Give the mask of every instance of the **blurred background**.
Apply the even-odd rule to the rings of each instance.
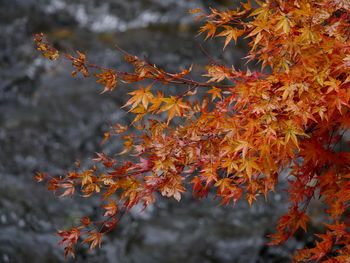
[[[203,73],[202,67],[208,60],[201,50],[200,45],[214,58],[241,67],[247,47],[245,43],[231,46],[223,53],[221,40],[203,42],[203,37],[194,37],[200,25],[188,13],[188,9],[215,7],[235,8],[237,1],[178,0],[0,0],[0,232],[0,262],[10,263],[33,262],[39,263],[66,262],[103,262],[108,263],[147,262],[235,262],[240,263],[289,262],[291,252],[304,246],[307,239],[297,236],[281,247],[266,247],[266,234],[272,233],[278,218],[286,209],[285,195],[271,195],[269,205],[262,201],[250,208],[244,200],[235,207],[218,207],[218,201],[210,199],[199,202],[193,199],[190,194],[184,196],[180,203],[159,197],[155,205],[141,213],[136,209],[123,219],[116,229],[104,239],[102,248],[89,251],[86,245],[78,244],[76,260],[63,260],[63,248],[56,245],[60,240],[55,234],[56,230],[70,228],[79,218],[101,214],[97,201],[93,198],[84,199],[79,197],[60,199],[48,192],[45,187],[34,182],[33,175],[36,170],[58,176],[73,168],[74,161],[79,159],[84,167],[89,167],[95,152],[117,153],[120,149],[120,142],[112,140],[101,146],[103,135],[114,122],[128,123],[130,117],[119,107],[127,101],[126,93],[133,87],[118,87],[115,92],[99,95],[103,87],[91,80],[70,77],[71,67],[67,61],[52,62],[45,59],[34,49],[32,33],[45,32],[57,48],[72,52],[78,50],[88,54],[88,59],[100,65],[121,69],[127,68],[115,46],[115,42],[129,52],[147,59],[168,71],[175,71],[194,63],[199,74]]]

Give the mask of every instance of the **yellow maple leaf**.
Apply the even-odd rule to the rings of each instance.
[[[224,50],[229,43],[229,42],[233,40],[237,43],[237,38],[242,35],[245,31],[243,30],[241,30],[235,27],[229,26],[224,26],[225,30],[215,36],[217,37],[221,36],[226,37],[224,46]]]
[[[122,106],[122,108],[126,107],[132,104],[131,109],[128,111],[131,111],[137,107],[138,105],[142,103],[143,106],[146,110],[147,108],[149,103],[153,98],[153,94],[149,91],[151,87],[151,85],[150,85],[145,88],[144,89],[141,85],[138,90],[128,93],[129,95],[133,95],[133,97],[128,100],[127,103]]]
[[[160,113],[166,111],[168,111],[168,118],[167,122],[169,123],[171,119],[172,119],[176,116],[182,116],[183,114],[183,109],[188,109],[190,108],[187,104],[182,101],[182,98],[177,98],[173,96],[169,97],[171,98],[163,98],[162,101],[166,104],[162,106],[158,112]]]

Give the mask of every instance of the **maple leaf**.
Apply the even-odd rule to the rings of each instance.
[[[116,123],[118,124],[116,124],[110,128],[115,132],[118,133],[118,134],[126,132],[128,128],[128,126],[124,126],[120,124]]]
[[[89,237],[84,240],[85,243],[87,243],[91,242],[90,247],[90,249],[94,249],[97,245],[98,246],[100,247],[102,242],[102,237],[103,233],[93,232],[92,231],[88,233]]]
[[[298,218],[296,225],[296,229],[297,228],[301,227],[305,232],[307,231],[306,227],[306,223],[307,221],[311,221],[311,218],[304,213],[299,213]]]
[[[135,118],[134,119],[131,124],[133,124],[138,121],[141,121],[147,113],[147,111],[145,107],[141,104],[139,104],[136,108],[130,111],[131,112],[137,114]]]
[[[278,29],[282,28],[284,33],[287,34],[291,31],[290,30],[291,26],[293,26],[291,21],[288,17],[288,16],[283,15],[278,18],[279,22],[276,25],[276,30],[280,30]]]
[[[51,45],[44,40],[44,34],[42,33],[39,34],[34,34],[34,42],[36,43],[38,52],[39,51],[41,51],[43,56],[52,60],[54,60],[58,59],[59,55],[59,51],[51,46]]]
[[[206,82],[220,82],[224,80],[225,78],[229,78],[231,77],[231,73],[229,69],[224,66],[212,65],[206,67],[209,73],[202,76],[206,76],[211,78]]]
[[[217,182],[218,180],[218,175],[216,170],[214,166],[210,164],[209,165],[205,167],[201,170],[201,174],[200,174],[202,179],[206,182],[206,186],[208,186],[214,182]]]
[[[102,84],[106,85],[105,86],[104,90],[101,93],[101,94],[107,92],[107,91],[111,91],[115,89],[117,84],[117,75],[111,70],[108,71],[103,69],[101,74],[95,74],[96,77],[99,78],[96,82]]]
[[[212,89],[208,90],[206,93],[212,94],[212,101],[216,99],[217,98],[221,99],[222,97],[221,91],[222,91],[221,89],[213,86]]]
[[[249,16],[257,16],[255,20],[257,21],[261,20],[266,21],[269,16],[271,12],[271,8],[270,10],[269,5],[263,3],[263,2],[254,0],[256,1],[255,2],[259,4],[261,6],[260,8],[256,8]]]
[[[123,144],[125,147],[125,148],[121,153],[120,151],[119,155],[122,155],[128,152],[132,149],[133,143],[133,137],[131,136],[125,136],[122,138],[126,141],[123,142]]]
[[[113,199],[108,199],[109,203],[109,204],[101,206],[107,211],[104,214],[104,216],[108,217],[113,216],[117,213],[118,209],[119,209],[117,204]]]
[[[129,99],[127,103],[126,104],[122,106],[122,108],[126,107],[132,104],[131,109],[128,111],[132,111],[134,109],[141,103],[146,110],[147,108],[149,103],[153,98],[153,94],[149,91],[151,88],[151,86],[147,86],[146,88],[143,88],[141,85],[138,90],[128,93],[129,95],[133,95],[133,97]]]
[[[151,101],[152,105],[149,107],[149,111],[152,112],[153,112],[157,111],[163,102],[163,98],[164,98],[163,94],[162,94],[158,92],[157,97],[153,97],[153,99]]]
[[[72,76],[76,76],[79,71],[84,77],[88,77],[90,76],[90,72],[87,61],[87,58],[85,54],[81,52],[77,51],[76,52],[78,55],[78,57],[74,57],[70,55],[68,55],[68,58],[72,61],[72,65],[75,69],[72,73],[71,72]]]
[[[245,158],[247,154],[249,147],[250,147],[249,142],[240,140],[236,140],[238,141],[234,143],[236,145],[235,150],[236,152],[241,151],[242,151],[242,157]]]
[[[324,223],[327,227],[329,230],[333,231],[336,236],[336,242],[338,242],[342,237],[348,233],[346,230],[347,230],[348,226],[343,222],[341,222],[341,223],[337,221],[333,224],[328,224]]]
[[[67,258],[69,254],[70,255],[74,258],[75,256],[74,249],[73,245],[77,243],[78,238],[79,238],[81,233],[79,228],[77,227],[73,227],[72,229],[64,230],[58,230],[57,233],[62,239],[57,245],[66,245],[65,250],[65,258]]]
[[[139,172],[142,172],[149,171],[154,165],[152,161],[150,159],[140,158],[140,162],[136,164],[134,168],[132,169],[138,169]]]
[[[181,199],[181,193],[185,192],[185,189],[182,182],[183,178],[179,176],[172,176],[166,180],[160,188],[160,191],[163,196],[172,197],[178,201],[182,200]]]
[[[68,246],[64,248],[65,252],[64,256],[65,260],[70,254],[72,257],[73,258],[75,258],[75,252],[74,247],[70,246]]]
[[[199,8],[195,8],[197,9],[193,9],[189,10],[189,13],[192,14],[196,14],[201,12],[202,10]]]
[[[187,75],[191,72],[193,68],[193,64],[187,69],[181,69],[181,72],[173,74],[167,74],[169,75],[176,78],[177,80],[177,78],[181,78]]]
[[[283,232],[284,231],[280,231],[278,232],[274,234],[272,234],[266,236],[273,240],[266,244],[270,245],[280,245],[285,242],[288,238],[289,237],[289,233]]]
[[[93,183],[93,170],[84,170],[82,175],[82,179],[81,182],[82,186]]]
[[[259,159],[256,157],[250,157],[246,159],[242,159],[242,163],[240,167],[240,171],[245,171],[248,176],[248,179],[251,180],[253,173],[254,170],[260,171],[261,168],[260,167],[256,161]]]
[[[190,182],[192,185],[193,183],[193,194],[195,194],[199,192],[203,187],[203,185],[202,181],[199,176],[195,176]]]
[[[182,98],[177,98],[172,96],[169,98],[163,98],[162,100],[165,104],[160,108],[158,112],[160,113],[161,112],[168,111],[168,116],[167,123],[169,123],[171,119],[172,119],[176,116],[182,116],[183,114],[183,109],[188,109],[190,108],[187,104],[182,101]]]
[[[316,43],[320,41],[320,39],[318,33],[310,28],[311,27],[305,27],[300,29],[299,30],[300,33],[301,31],[301,35],[299,36],[300,40],[298,41],[305,43]]]
[[[241,4],[246,11],[250,11],[252,9],[252,5],[250,0],[248,0],[246,3],[242,2],[241,3]]]
[[[220,205],[228,205],[232,199],[234,205],[235,205],[237,201],[241,196],[243,191],[239,188],[237,186],[232,178],[224,178],[222,179],[217,181],[214,185],[214,187],[218,187],[217,196],[223,197],[222,198],[222,202],[221,200]]]
[[[285,144],[287,144],[289,142],[290,138],[298,149],[299,149],[298,138],[297,140],[297,135],[300,135],[308,137],[308,135],[304,133],[301,129],[296,128],[291,120],[289,120],[285,122],[285,123],[287,127],[284,131],[285,137]]]
[[[39,172],[36,172],[36,176],[35,174],[34,179],[37,180],[35,181],[39,183],[41,182],[46,178],[48,177],[48,174],[44,174]]]
[[[86,193],[81,196],[86,197],[87,197],[91,196],[94,192],[99,193],[101,190],[101,188],[99,184],[95,183],[91,183],[89,184],[83,188],[82,187],[82,192]]]
[[[80,221],[83,225],[84,226],[88,226],[91,222],[90,218],[88,217],[86,217],[80,220]]]
[[[245,32],[244,30],[240,30],[235,27],[228,26],[224,26],[225,30],[220,33],[216,35],[216,37],[220,37],[221,36],[226,37],[225,41],[224,48],[225,49],[227,45],[228,45],[230,41],[234,40],[235,42],[236,43],[239,36],[240,36]]]
[[[74,181],[70,180],[69,180],[66,182],[58,185],[58,187],[65,189],[65,191],[58,197],[63,198],[67,196],[73,195],[75,191],[75,185]]]
[[[316,246],[313,250],[314,256],[310,257],[309,259],[310,261],[314,259],[316,260],[316,262],[320,261],[330,250],[332,248],[333,242],[333,238],[327,234],[325,235],[320,235],[318,234],[317,236],[323,239],[322,241],[318,242],[316,242]]]
[[[199,33],[200,34],[204,33],[204,32],[208,31],[206,36],[205,39],[208,39],[210,37],[214,37],[217,29],[217,26],[212,22],[207,22],[205,25],[200,28]]]

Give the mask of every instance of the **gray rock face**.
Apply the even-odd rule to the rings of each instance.
[[[55,246],[59,239],[54,233],[58,229],[68,228],[83,216],[99,216],[98,200],[75,197],[62,200],[54,197],[41,185],[36,184],[32,179],[33,173],[39,170],[56,176],[70,169],[76,159],[81,159],[83,166],[87,166],[94,152],[104,151],[113,153],[119,151],[120,143],[116,140],[101,147],[102,135],[113,122],[127,122],[129,117],[119,107],[125,103],[129,87],[120,86],[117,91],[100,96],[101,87],[92,81],[79,78],[71,79],[70,66],[64,61],[56,63],[44,60],[33,48],[31,33],[46,31],[55,45],[63,49],[80,50],[87,53],[90,59],[100,64],[121,68],[126,68],[114,47],[115,42],[134,54],[147,56],[149,60],[170,71],[176,71],[182,66],[188,66],[194,61],[201,65],[208,61],[199,49],[200,38],[193,38],[197,27],[192,24],[193,17],[186,13],[188,9],[220,4],[211,1],[161,0],[0,0],[0,68],[0,262],[34,262],[39,263],[64,262],[62,248]],[[157,203],[142,214],[133,210],[104,241],[101,249],[90,251],[83,245],[78,245],[76,262],[143,262],[287,262],[291,251],[302,244],[293,239],[284,248],[265,248],[266,234],[271,232],[274,223],[285,208],[282,201],[276,200],[267,205],[263,201],[251,209],[244,203],[239,203],[237,207],[217,207],[218,202],[208,199],[199,203],[187,195],[181,203],[160,198]],[[209,42],[204,44],[209,53],[238,66],[244,53],[244,47],[230,48],[222,55],[220,42]]]

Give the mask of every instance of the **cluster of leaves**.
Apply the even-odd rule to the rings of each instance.
[[[167,197],[172,197],[179,201],[188,186],[192,186],[194,196],[200,199],[208,195],[209,190],[214,191],[223,204],[235,204],[238,199],[245,198],[251,205],[261,194],[267,198],[269,192],[274,191],[280,175],[288,171],[289,212],[280,218],[270,244],[282,244],[299,229],[307,230],[306,223],[312,219],[307,214],[307,206],[313,198],[319,199],[326,206],[325,213],[329,218],[325,233],[316,235],[319,239],[313,248],[306,248],[297,252],[293,260],[297,262],[321,261],[326,262],[350,262],[349,208],[350,204],[350,153],[339,147],[344,134],[350,127],[350,2],[346,0],[274,0],[256,1],[255,9],[249,1],[236,10],[224,10],[210,9],[209,14],[199,10],[191,10],[205,23],[199,30],[209,38],[224,38],[224,48],[240,37],[248,38],[250,49],[247,60],[260,62],[263,69],[268,66],[270,73],[243,71],[212,61],[206,68],[207,82],[197,82],[188,76],[192,68],[176,73],[170,73],[122,50],[126,61],[135,67],[131,73],[100,67],[89,62],[84,54],[79,52],[77,57],[66,55],[74,67],[73,75],[80,73],[85,77],[93,77],[104,86],[103,92],[114,90],[119,82],[131,84],[141,83],[137,89],[129,93],[131,98],[124,104],[135,117],[132,123],[140,132],[136,134],[127,131],[128,127],[117,124],[105,135],[107,139],[117,135],[122,137],[125,148],[121,154],[132,153],[136,161],[121,162],[102,153],[94,160],[98,163],[91,170],[74,171],[58,178],[39,173],[35,177],[39,182],[47,178],[48,188],[54,192],[63,191],[61,197],[72,195],[77,187],[85,197],[93,194],[102,196],[105,221],[93,222],[87,218],[81,219],[81,225],[59,232],[67,254],[74,253],[74,245],[82,234],[88,235],[84,241],[93,248],[100,244],[102,236],[111,230],[125,213],[139,203],[146,207],[155,202],[157,193]],[[189,87],[185,92],[173,96],[152,90],[159,83]],[[36,42],[45,56],[56,59],[56,51],[43,42],[42,35],[36,35]],[[199,97],[193,97],[198,89],[206,91]],[[167,113],[167,119],[160,118],[163,113]]]

